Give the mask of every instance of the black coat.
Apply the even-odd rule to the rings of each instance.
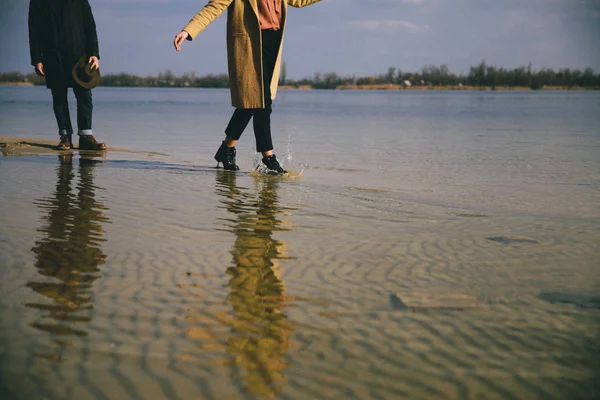
[[[75,84],[70,72],[78,60],[83,56],[89,57],[94,56],[99,57],[98,41],[95,22],[88,0],[30,0],[29,11],[29,36],[31,64],[35,66],[39,62],[43,63],[46,77],[46,84],[48,88],[63,86],[71,87]]]

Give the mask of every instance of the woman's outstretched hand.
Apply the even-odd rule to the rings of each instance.
[[[175,36],[174,41],[173,43],[176,50],[176,51],[180,51],[181,49],[180,47],[184,40],[186,40],[189,36],[189,34],[185,31],[181,31],[180,33]]]

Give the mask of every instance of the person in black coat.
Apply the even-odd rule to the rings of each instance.
[[[75,81],[72,75],[72,70],[80,58],[85,57],[91,70],[97,70],[99,66],[99,52],[95,21],[88,0],[30,0],[29,9],[29,38],[31,61],[37,74],[46,78],[46,86],[51,89],[53,100],[53,107],[59,129],[60,141],[57,149],[67,150],[72,148],[72,138],[73,130],[69,113],[68,100],[68,88],[72,88],[77,100],[77,117],[79,141],[79,148],[86,150],[105,150],[106,145],[95,140],[92,130],[92,114],[93,106],[91,89],[84,87]]]

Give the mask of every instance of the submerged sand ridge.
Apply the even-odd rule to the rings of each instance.
[[[598,361],[597,330],[599,320],[596,270],[598,223],[544,216],[482,214],[480,209],[460,210],[394,201],[388,192],[367,190],[367,181],[342,190],[316,184],[309,179],[284,180],[220,170],[160,168],[133,167],[118,163],[63,162],[60,155],[40,164],[34,157],[12,158],[0,164],[0,274],[0,322],[0,382],[1,398],[129,399],[344,398],[352,391],[353,398],[412,399],[498,398],[503,399],[593,398]]]

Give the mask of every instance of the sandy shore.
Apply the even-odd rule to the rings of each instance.
[[[30,82],[15,82],[9,81],[7,82],[0,82],[0,86],[35,86],[34,83]]]
[[[92,154],[105,153],[105,151],[81,150],[78,149],[77,140],[74,140],[74,148],[71,150],[57,150],[56,147],[58,140],[53,140],[35,139],[22,137],[0,136],[0,152],[5,156],[9,156],[13,155],[17,156],[22,155],[49,154],[54,153],[58,154],[63,153],[69,153],[75,150],[81,153],[87,153]],[[112,147],[110,145],[106,151],[128,153],[169,156],[170,154],[144,151],[136,151],[120,148]]]

